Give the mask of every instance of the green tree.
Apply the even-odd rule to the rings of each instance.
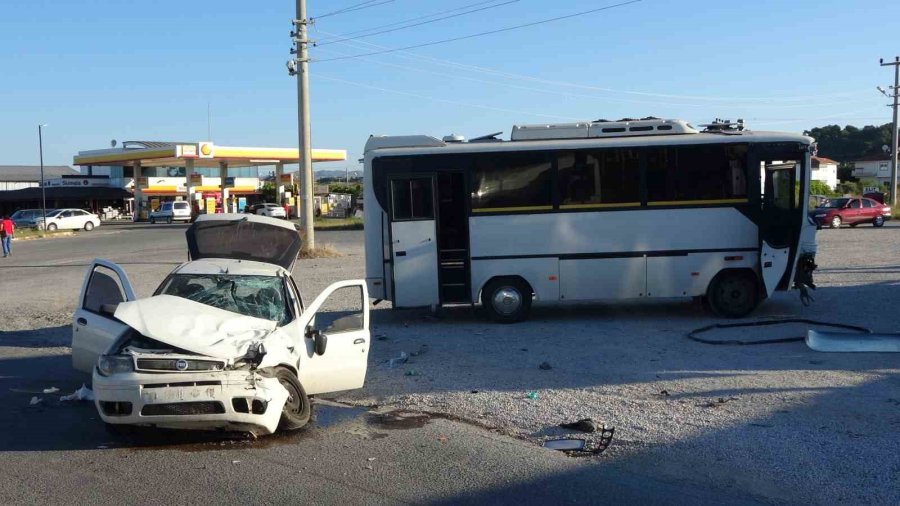
[[[822,181],[811,181],[809,191],[810,195],[815,195],[834,196],[838,194],[828,186],[829,185]]]

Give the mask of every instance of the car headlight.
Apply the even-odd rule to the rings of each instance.
[[[101,355],[98,361],[98,367],[99,371],[102,375],[107,376],[118,373],[130,372],[134,370],[134,363],[132,357],[119,355]]]

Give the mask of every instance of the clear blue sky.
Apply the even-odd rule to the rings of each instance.
[[[807,0],[701,1],[646,0],[635,4],[539,26],[403,52],[311,64],[313,146],[349,150],[348,164],[318,164],[317,168],[355,168],[368,134],[463,134],[469,137],[503,130],[507,137],[512,124],[653,115],[705,122],[717,117],[746,119],[751,128],[797,131],[824,124],[880,124],[890,121],[890,109],[874,87],[892,82],[892,69],[879,67],[878,59],[900,55],[900,38],[892,28],[900,17],[900,3],[862,0],[824,2]],[[205,140],[207,131],[207,101],[212,105],[212,140],[218,144],[296,146],[296,86],[285,70],[294,5],[290,0],[113,2],[100,0],[60,1],[3,2],[0,21],[0,164],[37,164],[37,123],[45,123],[45,163],[70,164],[76,151],[107,147],[110,140]],[[489,10],[383,35],[312,48],[312,56],[320,60],[392,47],[401,47],[521,24],[617,3],[593,0],[521,0]],[[479,0],[396,0],[380,6],[318,20],[311,37],[320,39],[473,4]],[[313,17],[362,0],[308,0]]]

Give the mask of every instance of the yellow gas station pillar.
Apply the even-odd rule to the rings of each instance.
[[[142,174],[140,161],[133,161],[133,168],[134,192],[133,221],[140,221],[140,214],[143,208],[142,202],[143,198],[143,193],[140,182]]]
[[[219,162],[220,187],[220,191],[221,195],[223,212],[229,212],[228,199],[228,193],[226,183],[228,168],[227,162]]]

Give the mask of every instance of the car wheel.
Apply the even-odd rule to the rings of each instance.
[[[91,222],[89,221],[85,223],[84,228],[85,231],[89,231],[93,230],[94,226],[95,225]]]
[[[48,231],[56,231],[58,227],[55,223],[51,223],[46,226]]]
[[[739,318],[747,315],[756,308],[760,300],[758,283],[755,275],[747,271],[723,271],[713,279],[707,291],[707,297],[710,308],[715,315],[728,318]]]
[[[168,217],[166,220],[167,225],[168,224],[171,224],[173,222],[173,218],[172,217]]]
[[[288,392],[288,397],[283,408],[279,425],[279,430],[295,430],[304,426],[309,422],[311,415],[311,408],[308,396],[294,373],[289,370],[283,368],[279,368],[276,373],[276,377],[280,383]]]
[[[881,227],[885,224],[885,220],[883,216],[878,216],[874,218],[873,223],[874,227]]]
[[[842,220],[840,216],[835,216],[831,219],[830,223],[830,227],[834,229],[836,229],[840,227],[842,223]]]
[[[513,323],[522,321],[526,319],[531,307],[533,291],[527,283],[518,278],[501,278],[490,281],[483,291],[482,298],[483,304],[491,319],[499,323]]]

